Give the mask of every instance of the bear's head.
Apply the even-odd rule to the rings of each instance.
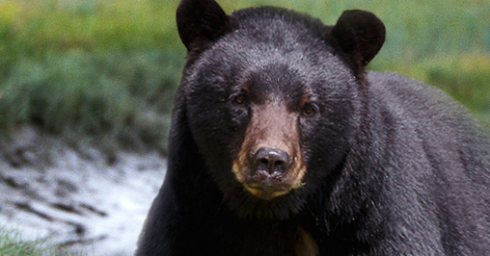
[[[363,109],[363,94],[366,90],[367,83],[364,76],[364,67],[379,51],[384,41],[385,31],[383,23],[371,13],[358,10],[345,11],[334,26],[326,26],[320,21],[309,16],[280,8],[266,7],[243,9],[227,15],[214,0],[183,0],[177,9],[177,21],[180,38],[188,50],[187,61],[181,84],[186,110],[186,119],[194,141],[207,166],[207,171],[213,178],[231,209],[243,217],[253,216],[284,219],[299,211],[309,198],[317,196],[325,180],[339,174],[335,171],[341,169],[352,140],[359,131]]]

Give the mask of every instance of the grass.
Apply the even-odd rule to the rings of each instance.
[[[77,141],[80,137],[99,136],[118,145],[129,146],[145,145],[165,150],[170,111],[174,92],[178,84],[185,54],[176,31],[175,13],[179,0],[133,0],[106,1],[102,0],[34,0],[30,1],[12,0],[0,0],[0,129],[6,131],[19,123],[32,122],[44,127],[48,131]],[[343,10],[355,8],[368,10],[377,14],[384,22],[387,28],[387,40],[382,50],[370,65],[370,69],[395,71],[440,87],[469,107],[472,112],[484,121],[490,122],[489,108],[490,80],[490,21],[488,17],[490,2],[481,0],[464,1],[460,0],[434,1],[380,1],[287,0],[279,2],[281,6],[308,13],[320,18],[327,24],[334,24]],[[241,1],[223,0],[219,2],[227,13],[239,8],[279,3],[263,0],[253,0]]]
[[[116,144],[127,146],[147,145],[165,150],[169,123],[169,114],[175,89],[179,81],[185,53],[183,47],[179,48],[177,36],[166,20],[174,15],[175,5],[153,1],[104,1],[90,0],[78,1],[48,0],[26,1],[0,0],[0,7],[0,87],[0,127],[4,132],[19,123],[33,122],[56,134],[61,134],[76,141],[82,136],[101,136]]]
[[[181,63],[168,60],[176,58],[167,52],[157,51],[149,51],[138,53],[109,52],[105,53],[88,53],[78,50],[73,50],[59,55],[48,55],[40,60],[25,59],[13,67],[8,77],[2,84],[2,91],[0,103],[1,123],[6,126],[27,121],[33,122],[44,127],[49,132],[64,134],[70,133],[93,135],[104,134],[115,141],[123,141],[129,146],[146,143],[162,148],[168,127],[168,111],[171,107],[173,91],[178,81],[178,76]]]
[[[421,64],[419,68],[425,76],[422,79],[438,86],[450,94],[457,100],[464,103],[475,115],[478,118],[487,124],[490,124],[490,56],[476,53],[471,55],[469,54],[460,56],[456,58],[439,57],[439,58],[427,61]]]
[[[21,236],[17,233],[12,231],[8,231],[4,228],[0,228],[0,256],[67,256],[74,255],[67,252],[55,246],[50,246],[47,242],[37,241],[24,241]]]

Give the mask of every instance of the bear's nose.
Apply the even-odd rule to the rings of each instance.
[[[284,173],[288,170],[291,163],[290,157],[289,157],[288,153],[283,150],[272,148],[263,147],[258,149],[256,153],[253,156],[254,170],[260,174],[268,176],[276,176],[280,175]]]

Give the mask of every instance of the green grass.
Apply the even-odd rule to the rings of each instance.
[[[436,85],[446,91],[457,100],[464,103],[475,115],[478,118],[487,124],[490,124],[490,55],[476,54],[470,55],[464,55],[454,58],[440,57],[432,60],[428,60],[419,66],[419,72],[425,75],[422,79]]]
[[[143,144],[165,150],[169,121],[168,117],[172,103],[173,94],[178,84],[185,55],[185,48],[180,43],[175,24],[175,13],[179,0],[122,0],[116,1],[94,0],[35,0],[31,1],[11,0],[0,0],[0,128],[5,131],[19,123],[33,122],[56,134],[62,134],[77,141],[80,136],[103,136],[104,140],[130,146]],[[356,8],[372,11],[383,20],[387,28],[387,40],[382,50],[370,65],[370,69],[394,71],[437,85],[468,106],[473,113],[484,121],[490,121],[489,109],[490,81],[490,18],[490,2],[474,0],[470,1],[455,0],[439,1],[380,1],[286,0],[279,2],[260,0],[237,1],[224,0],[218,1],[228,13],[238,8],[274,4],[308,13],[320,18],[327,24],[334,24],[344,9]]]
[[[66,256],[75,255],[69,253],[62,249],[58,248],[55,246],[50,246],[48,242],[44,241],[27,241],[23,240],[21,236],[17,233],[13,231],[8,231],[0,226],[0,256]]]
[[[63,54],[55,55],[48,55],[40,60],[26,59],[19,61],[12,69],[8,77],[2,84],[0,103],[1,123],[6,126],[27,121],[33,122],[44,127],[47,131],[59,134],[73,133],[91,135],[106,135],[113,141],[123,142],[128,146],[134,146],[143,143],[149,144],[163,149],[168,128],[168,112],[171,107],[173,92],[178,81],[182,62],[172,60],[177,58],[168,52],[156,51],[148,51],[136,53],[109,52],[103,53],[96,52],[88,53],[78,50],[73,50]]]
[[[33,122],[56,134],[61,134],[76,141],[82,136],[99,136],[115,144],[133,147],[143,144],[165,150],[169,120],[168,116],[172,105],[174,91],[179,81],[185,53],[179,42],[173,24],[167,20],[173,19],[176,5],[158,1],[99,1],[95,0],[73,1],[42,0],[34,1],[23,1],[1,0],[0,5],[0,100],[0,127],[4,132],[19,123]]]

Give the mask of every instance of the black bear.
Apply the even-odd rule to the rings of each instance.
[[[381,48],[385,39],[385,26],[374,14],[359,10],[345,11],[334,26],[326,26],[310,16],[279,8],[269,7],[242,9],[227,15],[214,0],[182,0],[177,11],[178,32],[188,52],[182,80],[175,99],[169,148],[168,170],[162,188],[154,201],[141,234],[136,255],[404,255],[490,255],[490,140],[486,130],[459,105],[438,89],[396,74],[365,71],[365,67]]]

